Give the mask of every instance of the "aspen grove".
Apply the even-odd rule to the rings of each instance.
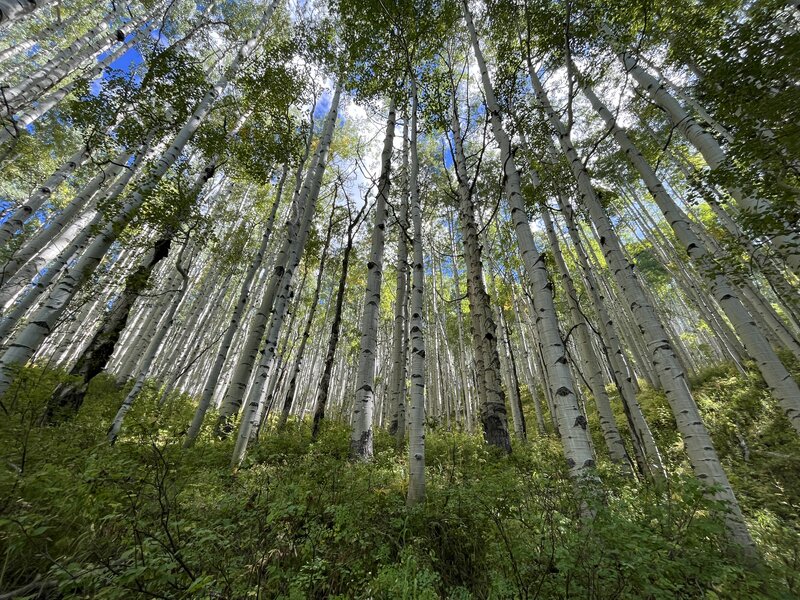
[[[635,3],[588,0],[51,0],[0,0],[0,598],[792,598],[800,594],[800,6],[785,0],[651,0]]]

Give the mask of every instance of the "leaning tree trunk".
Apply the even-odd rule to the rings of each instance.
[[[210,371],[205,381],[203,392],[191,423],[187,431],[187,436],[184,442],[184,447],[188,448],[192,446],[200,432],[204,419],[210,404],[235,335],[238,329],[241,318],[247,306],[254,278],[261,265],[271,237],[278,208],[281,200],[288,169],[288,164],[283,170],[277,189],[273,205],[262,235],[261,243],[250,263],[241,285],[237,301]]]
[[[696,122],[672,95],[666,89],[664,85],[638,65],[635,57],[626,51],[620,51],[619,57],[625,68],[656,104],[664,110],[674,125],[701,153],[710,170],[717,170],[725,167],[729,159],[715,138]],[[778,219],[778,231],[770,232],[770,240],[787,265],[796,275],[800,275],[800,234],[788,231],[793,224],[782,222]],[[729,186],[728,191],[735,200],[740,209],[759,215],[769,212],[770,206],[766,200],[753,197],[740,188]]]
[[[23,131],[42,117],[61,102],[70,94],[77,89],[81,80],[77,79],[65,86],[39,99],[28,108],[8,117],[6,120],[11,122],[5,124],[0,130],[0,144],[7,144],[12,141],[16,142]],[[128,51],[140,37],[149,39],[150,32],[154,30],[154,26],[150,26],[145,32],[135,34],[131,39],[123,44],[116,50],[92,67],[84,77],[88,79],[93,79],[99,76],[115,61]]]
[[[609,397],[605,389],[605,383],[600,365],[594,353],[591,343],[588,326],[578,303],[578,296],[565,262],[562,253],[548,209],[544,206],[541,212],[546,232],[557,268],[561,276],[562,287],[566,296],[571,315],[572,325],[577,336],[578,346],[588,383],[598,411],[601,429],[612,461],[628,472],[630,461],[614,417]]]
[[[138,189],[131,194],[117,215],[111,220],[88,248],[73,269],[66,273],[53,290],[45,303],[0,359],[0,395],[4,394],[14,380],[16,371],[27,362],[51,331],[73,297],[94,271],[117,237],[134,216],[149,193],[153,190],[170,167],[176,162],[184,148],[207,116],[229,82],[237,72],[241,63],[250,55],[280,0],[273,0],[264,15],[253,37],[239,49],[238,53],[223,75],[205,95],[190,117],[156,163]]]
[[[90,383],[94,378],[104,370],[114,350],[121,333],[127,322],[132,306],[149,284],[151,274],[160,261],[168,255],[173,237],[169,235],[158,239],[137,268],[127,276],[124,290],[110,311],[106,314],[100,327],[71,370],[69,375],[80,378],[79,382],[61,384],[53,393],[47,405],[46,422],[63,421],[76,414],[82,405]]]
[[[0,0],[0,26],[5,26],[30,14],[36,10],[48,5],[55,0]]]
[[[631,265],[626,258],[620,241],[592,184],[589,175],[568,134],[549,101],[528,55],[527,59],[530,79],[539,104],[557,135],[563,152],[576,180],[583,203],[589,212],[599,235],[600,244],[610,270],[646,341],[651,360],[674,414],[694,470],[701,480],[719,489],[713,496],[729,505],[730,511],[726,519],[730,537],[744,552],[755,555],[755,548],[746,526],[738,503],[689,388],[685,373],[676,355],[668,335]]]
[[[218,434],[225,435],[232,430],[232,420],[241,407],[245,391],[268,319],[268,311],[272,309],[272,318],[252,385],[260,391],[267,378],[278,339],[291,289],[292,278],[304,250],[327,162],[327,156],[333,137],[342,87],[341,81],[336,88],[324,126],[316,155],[295,203],[298,213],[294,228],[287,239],[256,315],[258,328],[250,333],[246,342],[247,359],[250,364],[236,370],[221,409],[217,427]],[[241,420],[238,441],[232,462],[237,463],[243,457],[250,431],[254,425],[252,418],[256,414],[260,393],[255,393],[253,402],[248,403]]]
[[[97,206],[108,206],[122,193],[127,185],[143,164],[150,147],[146,142],[136,153],[134,162],[129,168],[127,164],[135,155],[126,150],[120,153],[109,167],[97,174],[70,202],[61,212],[21,246],[4,265],[0,280],[2,284],[0,295],[0,306],[5,306],[27,285],[32,281],[40,269],[38,264],[41,256],[46,247],[54,242],[66,227],[68,232],[74,228],[68,226],[71,222],[84,220],[87,214],[95,213]],[[109,182],[107,189],[101,194],[102,185]],[[75,219],[82,210],[84,216]],[[120,176],[124,169],[127,172]]]
[[[10,240],[14,233],[22,228],[26,220],[43,206],[48,200],[52,194],[67,178],[71,174],[90,159],[90,153],[87,147],[82,145],[67,161],[40,185],[36,189],[24,203],[16,209],[0,228],[0,246],[4,245]],[[7,279],[4,270],[0,281]]]
[[[631,434],[638,465],[641,472],[657,481],[665,481],[667,476],[658,447],[636,399],[637,389],[635,376],[626,359],[615,323],[606,306],[607,300],[596,280],[578,232],[572,209],[563,195],[557,194],[559,207],[562,212],[583,276],[584,283],[597,314],[597,320],[604,352],[613,372],[615,385],[618,389]]]
[[[71,372],[72,375],[81,377],[82,381],[76,384],[60,386],[54,393],[48,406],[47,417],[65,418],[76,413],[82,404],[85,394],[92,379],[104,369],[113,353],[121,333],[125,326],[132,306],[149,284],[151,274],[158,263],[168,255],[176,229],[170,226],[165,233],[155,241],[143,263],[127,278],[125,288],[121,297],[104,320],[99,330],[77,361]],[[215,158],[200,174],[188,196],[189,200],[180,210],[177,220],[183,222],[191,208],[191,204],[199,195],[205,185],[214,174]],[[235,135],[242,124],[241,120],[230,134]]]
[[[300,345],[292,368],[288,386],[286,391],[281,415],[278,424],[278,430],[284,429],[290,413],[297,385],[298,376],[304,360],[307,343],[310,336],[311,329],[318,305],[322,286],[324,271],[330,246],[335,212],[335,203],[332,208],[321,256],[314,291],[306,321],[301,337]]]
[[[308,194],[313,174],[316,170],[320,155],[318,150],[313,159],[305,178],[303,186],[293,197],[290,216],[286,224],[287,235],[284,239],[264,288],[262,297],[253,317],[241,350],[238,355],[239,359],[228,383],[226,391],[219,409],[215,432],[218,437],[225,437],[233,431],[234,421],[240,410],[245,399],[245,395],[253,373],[264,333],[269,323],[269,316],[275,302],[283,276],[290,264],[291,256],[297,255],[297,241],[300,228],[304,226],[304,215],[309,207]]]
[[[780,404],[794,429],[800,434],[800,389],[746,309],[726,276],[722,265],[717,265],[712,254],[700,238],[691,229],[688,218],[666,191],[655,172],[631,141],[626,132],[618,126],[612,115],[587,84],[583,89],[584,94],[601,117],[630,162],[639,173],[656,203],[675,234],[678,241],[697,265],[709,286],[712,294],[725,312],[737,334],[741,339],[748,354],[754,359],[772,394]]]
[[[183,246],[176,262],[176,267],[182,279],[181,287],[170,301],[169,307],[165,315],[161,318],[158,329],[149,344],[142,359],[138,374],[133,386],[127,395],[115,416],[107,435],[109,441],[112,445],[116,442],[122,427],[123,421],[142,389],[151,367],[174,320],[175,315],[187,290],[189,280],[188,275],[188,266],[182,264],[183,254],[187,246]]]

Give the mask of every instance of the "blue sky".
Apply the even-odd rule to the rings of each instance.
[[[110,64],[110,68],[121,71],[125,73],[129,73],[143,62],[143,57],[135,46],[130,48],[118,58]],[[92,94],[97,95],[101,88],[102,80],[105,76],[105,74],[92,81],[90,89]],[[167,39],[162,36],[158,30],[151,31],[151,37],[163,45]],[[110,49],[97,57],[98,62],[103,60],[113,53],[114,49]],[[133,33],[126,38],[126,42],[131,40]]]

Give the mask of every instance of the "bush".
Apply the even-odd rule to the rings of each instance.
[[[0,426],[0,438],[6,466],[0,478],[2,554],[0,589],[11,590],[37,580],[57,583],[64,597],[81,598],[567,598],[680,598],[709,597],[786,598],[797,591],[798,538],[791,521],[797,498],[795,461],[783,454],[789,443],[775,413],[767,410],[757,383],[723,370],[706,379],[698,396],[713,429],[770,568],[759,574],[743,569],[726,547],[719,508],[705,497],[695,479],[681,473],[680,451],[669,453],[674,476],[663,490],[640,485],[601,464],[605,493],[581,499],[568,475],[558,442],[549,436],[515,444],[508,458],[486,447],[479,436],[434,430],[427,435],[427,501],[409,510],[406,506],[407,463],[390,436],[376,431],[375,460],[368,464],[349,462],[349,431],[342,424],[328,422],[317,442],[311,443],[308,423],[292,422],[282,431],[265,430],[238,471],[228,469],[232,441],[218,441],[205,433],[190,451],[180,447],[193,407],[188,397],[174,397],[159,411],[154,386],[138,399],[116,446],[107,445],[104,432],[124,394],[109,379],[96,381],[79,416],[58,427],[38,427],[36,416],[60,375],[32,370],[23,376],[25,394],[18,394],[14,415]],[[659,425],[659,440],[671,440],[670,425],[658,420],[663,398],[648,390],[644,408]],[[734,423],[749,438],[751,461],[746,464],[732,439]],[[580,518],[586,502],[596,515],[590,522]],[[758,454],[767,446],[780,456]],[[753,411],[740,420],[739,411]]]

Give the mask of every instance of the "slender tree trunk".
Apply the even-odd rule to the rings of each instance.
[[[627,471],[630,461],[613,414],[609,397],[605,389],[605,383],[600,365],[594,354],[589,335],[589,329],[578,303],[578,296],[562,254],[559,242],[548,210],[544,208],[541,212],[546,232],[557,268],[560,273],[562,286],[567,299],[572,321],[572,326],[577,338],[577,345],[583,362],[584,372],[598,411],[601,429],[612,461]]]
[[[691,462],[698,477],[704,482],[719,489],[713,496],[728,503],[730,510],[727,521],[730,538],[746,552],[754,556],[755,550],[737,501],[688,386],[685,373],[676,355],[670,339],[631,265],[627,260],[616,232],[593,186],[582,161],[575,150],[570,138],[549,102],[528,54],[529,74],[538,102],[555,131],[574,176],[584,205],[588,210],[599,235],[600,244],[610,270],[632,313],[651,353],[651,360],[674,414]]]
[[[16,231],[22,228],[26,220],[46,203],[52,194],[73,172],[84,164],[89,159],[90,153],[87,147],[82,145],[66,162],[49,177],[31,194],[27,201],[16,209],[0,228],[0,246],[7,244]],[[0,281],[6,280],[5,268]]]
[[[621,51],[619,57],[626,69],[652,100],[664,110],[677,128],[697,148],[712,171],[725,167],[728,159],[725,153],[715,138],[697,123],[659,81],[639,66],[636,58],[627,51]],[[800,275],[800,235],[791,231],[792,225],[788,223],[780,223],[777,230],[770,233],[771,242],[789,267],[796,275]],[[735,200],[740,209],[758,215],[771,211],[769,203],[763,199],[752,197],[738,187],[729,187],[728,191]]]
[[[469,406],[471,401],[470,394],[468,372],[466,362],[466,346],[464,342],[463,325],[463,317],[461,301],[461,287],[456,245],[454,231],[454,223],[451,215],[448,228],[450,236],[450,246],[452,253],[452,269],[458,338],[458,364],[461,393],[458,397],[456,411],[457,419],[463,418],[460,424],[468,431],[472,431],[471,413]]]
[[[510,401],[512,404],[512,412],[514,423],[516,437],[523,441],[527,441],[527,427],[520,395],[519,379],[516,361],[512,345],[511,334],[508,322],[503,314],[502,307],[499,308],[500,317],[500,323],[503,328],[503,341],[505,346],[506,360],[508,366],[509,380]]]
[[[65,86],[49,94],[38,99],[35,104],[11,117],[5,118],[6,122],[0,130],[0,144],[15,143],[26,128],[36,122],[76,89],[81,80],[77,79]],[[154,30],[154,24],[144,32],[136,33],[132,38],[95,65],[90,70],[84,77],[91,80],[99,76],[115,61],[131,48],[140,38],[149,39],[150,32]]]
[[[409,470],[409,484],[407,498],[407,505],[412,506],[424,501],[426,492],[425,485],[425,336],[423,316],[424,312],[424,276],[422,230],[422,211],[418,180],[419,164],[417,145],[417,85],[415,75],[411,73],[410,80],[411,94],[410,137],[409,144],[410,156],[409,187],[411,207],[411,218],[414,236],[412,246],[412,283],[410,300],[411,371],[409,446],[408,450]]]
[[[587,429],[588,425],[579,407],[572,377],[568,366],[563,342],[560,335],[549,275],[542,256],[537,249],[527,216],[521,190],[521,181],[516,166],[509,139],[503,128],[499,108],[479,44],[477,34],[466,1],[462,0],[463,11],[480,72],[485,98],[495,140],[499,145],[505,177],[506,192],[527,275],[530,279],[537,323],[547,369],[547,382],[551,389],[555,407],[555,414],[567,461],[572,475],[580,480],[595,466],[595,462]]]
[[[271,322],[261,354],[261,359],[253,381],[253,399],[243,412],[232,462],[235,467],[240,463],[246,450],[250,432],[255,425],[254,417],[257,413],[260,392],[268,376],[272,361],[274,357],[287,306],[292,294],[292,279],[305,247],[312,221],[327,162],[327,154],[330,147],[334,132],[339,103],[343,87],[340,81],[336,88],[324,126],[313,170],[307,176],[301,191],[303,212],[298,223],[296,238],[292,242],[281,276],[270,282],[270,287],[277,282],[276,293],[271,294],[275,299]]]
[[[477,227],[471,186],[468,178],[466,161],[455,98],[453,89],[453,116],[451,123],[454,140],[454,160],[458,182],[459,206],[459,218],[467,270],[470,307],[475,345],[476,368],[480,384],[481,398],[480,411],[484,437],[487,443],[509,453],[511,449],[504,393],[501,386],[500,363],[497,345],[498,338],[490,298],[485,288],[483,271],[481,247]]]
[[[154,360],[163,342],[173,323],[175,315],[185,295],[189,283],[188,271],[188,265],[182,264],[183,256],[186,246],[183,246],[177,260],[176,267],[182,279],[181,286],[170,300],[168,309],[161,319],[157,331],[150,341],[143,357],[139,372],[133,386],[125,398],[112,423],[107,435],[109,442],[113,445],[116,441],[121,430],[124,418],[129,411],[142,389]]]
[[[263,17],[254,35],[239,51],[225,73],[205,95],[188,120],[159,159],[147,177],[129,197],[119,212],[108,224],[85,252],[74,268],[64,275],[49,297],[46,303],[0,358],[0,395],[4,394],[14,379],[16,370],[27,362],[49,333],[75,294],[93,272],[124,227],[129,223],[144,201],[148,193],[152,191],[169,168],[176,162],[184,148],[209,113],[231,78],[235,75],[244,59],[251,53],[268,22],[279,0],[274,0]]]
[[[365,293],[361,326],[361,340],[356,385],[356,393],[352,418],[353,426],[351,433],[350,447],[351,457],[362,460],[371,460],[373,452],[373,417],[375,397],[375,365],[380,306],[386,219],[386,201],[389,195],[391,180],[391,163],[395,124],[395,110],[394,101],[390,101],[381,161],[381,168],[376,199],[375,213],[370,255],[367,265],[367,283]]]
[[[53,0],[36,0],[35,2],[30,0],[0,0],[0,25],[7,25],[12,22],[19,20],[37,10],[53,2]]]
[[[303,363],[306,347],[321,293],[323,276],[329,250],[334,222],[335,204],[332,208],[319,265],[314,292],[301,339],[301,343],[292,369],[288,387],[286,392],[281,416],[278,425],[279,430],[285,426],[292,407],[299,373]]]
[[[301,254],[310,225],[326,164],[326,158],[333,136],[336,114],[341,93],[341,84],[338,84],[323,130],[319,145],[301,187],[294,196],[292,206],[292,217],[287,226],[287,236],[284,241],[263,294],[261,302],[252,321],[237,365],[232,376],[219,411],[219,415],[215,431],[219,437],[227,436],[233,429],[233,421],[241,409],[247,387],[254,369],[264,333],[269,323],[269,316],[283,283],[290,285],[291,275]],[[266,366],[259,364],[257,371],[265,376]],[[283,281],[288,270],[290,279]]]
[[[107,206],[114,202],[123,192],[133,177],[139,172],[147,157],[150,147],[149,143],[145,143],[134,155],[124,150],[110,166],[102,171],[87,184],[60,213],[13,254],[11,258],[4,266],[1,279],[3,283],[0,295],[0,306],[6,306],[27,285],[31,282],[40,269],[39,262],[47,260],[46,248],[57,240],[66,226],[68,232],[75,231],[74,222],[90,221],[99,206]],[[100,193],[104,183],[108,184],[107,188]],[[133,164],[127,165],[133,159]]]
[[[220,374],[228,357],[231,346],[249,299],[253,280],[261,265],[270,240],[278,208],[281,201],[282,193],[288,171],[288,164],[283,170],[276,192],[272,208],[263,232],[260,246],[250,263],[241,285],[236,305],[230,319],[204,387],[203,392],[184,441],[184,447],[188,448],[193,445],[200,431],[215,390],[220,380]]]
[[[605,123],[632,164],[642,177],[650,193],[675,234],[678,241],[698,266],[713,295],[728,316],[735,331],[741,338],[747,352],[755,361],[772,394],[780,404],[794,429],[800,434],[800,389],[753,320],[725,275],[722,266],[716,264],[711,253],[700,238],[690,228],[688,218],[667,193],[657,175],[628,137],[625,131],[618,126],[612,114],[600,101],[589,86],[584,86],[583,91]]]
[[[355,229],[357,225],[357,219],[352,219],[348,225],[346,236],[346,241],[343,252],[340,275],[328,344],[323,371],[316,398],[312,426],[312,440],[317,440],[328,404],[332,371],[340,336],[344,298]]]
[[[526,382],[533,406],[537,424],[537,430],[540,436],[546,435],[546,428],[541,405],[536,387],[535,376],[535,371],[531,359],[531,347],[526,337],[524,323],[520,323],[519,330],[523,352],[525,359],[523,363],[523,371],[526,377]],[[512,301],[515,306],[519,306],[516,299],[512,294]]]
[[[91,380],[104,370],[129,317],[131,307],[150,282],[150,275],[161,260],[167,257],[171,245],[172,235],[157,239],[139,266],[127,276],[124,290],[110,312],[106,314],[100,327],[71,370],[70,375],[81,378],[79,382],[62,384],[56,389],[48,402],[46,420],[49,422],[66,420],[78,412],[83,402]]]
[[[398,447],[404,445],[406,428],[405,409],[405,392],[407,347],[405,334],[408,317],[408,248],[407,244],[408,228],[408,206],[409,202],[408,181],[409,176],[408,153],[408,119],[404,117],[403,136],[402,178],[403,184],[400,194],[400,209],[397,218],[398,241],[396,286],[392,341],[392,369],[389,393],[391,412],[388,429],[391,435],[395,436]]]

